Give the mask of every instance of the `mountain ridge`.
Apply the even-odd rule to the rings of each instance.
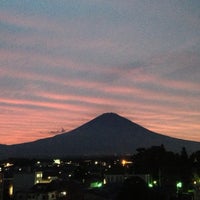
[[[147,148],[152,146],[156,146],[163,145],[168,149],[175,152],[180,152],[183,146],[190,153],[195,151],[200,150],[200,142],[191,141],[179,139],[156,133],[145,128],[115,113],[103,113],[103,114],[70,131],[66,132],[53,136],[49,138],[45,138],[31,142],[6,146],[0,146],[0,154],[9,157],[26,157],[59,156],[70,156],[93,155],[105,155],[128,154],[134,154],[137,148]]]

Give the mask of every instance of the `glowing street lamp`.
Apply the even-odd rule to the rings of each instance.
[[[179,181],[179,183],[178,181],[176,185],[177,189],[181,189],[182,187],[182,182]]]

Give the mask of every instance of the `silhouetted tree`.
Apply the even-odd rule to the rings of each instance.
[[[142,148],[138,149],[137,150],[138,153],[133,157],[134,161],[135,168],[135,173],[141,174],[151,174],[155,177],[157,177],[159,176],[159,172],[163,165],[165,161],[165,157],[166,151],[163,145],[159,146],[152,146],[151,148],[147,149]]]
[[[181,153],[179,159],[179,166],[180,180],[184,183],[183,185],[184,189],[187,189],[191,181],[192,175],[192,165],[189,158],[186,150],[184,146],[181,151]]]
[[[182,181],[183,185],[183,190],[187,190],[191,182],[192,176],[192,165],[193,167],[191,160],[188,155],[186,149],[183,147],[180,153],[175,153],[170,151],[166,151],[163,145],[159,146],[153,146],[147,149],[143,148],[141,148],[137,149],[137,153],[133,156],[134,166],[134,170],[135,174],[149,174],[155,179],[159,180],[159,186],[163,188],[165,188],[166,193],[168,193],[172,194],[176,192],[176,185],[177,181]],[[197,161],[200,165],[200,152],[195,155],[193,155],[193,156]],[[200,169],[199,171],[199,176],[200,174]]]

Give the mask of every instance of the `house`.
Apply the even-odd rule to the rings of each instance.
[[[72,199],[75,200],[79,200],[83,199],[83,192],[81,186],[77,183],[70,181],[72,182],[68,182],[60,180],[55,180],[48,183],[39,183],[34,185],[33,187],[28,190],[24,191],[18,191],[15,195],[15,200],[68,200]]]

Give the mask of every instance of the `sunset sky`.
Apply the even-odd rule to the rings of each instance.
[[[114,112],[155,132],[182,139],[200,141],[200,0],[195,0],[0,0],[0,144],[13,144],[31,141],[56,135],[62,128],[69,131],[106,112]]]

